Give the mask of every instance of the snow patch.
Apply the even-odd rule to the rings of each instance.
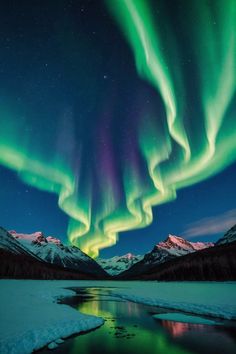
[[[95,328],[103,324],[103,318],[83,314],[69,306],[56,303],[56,301],[59,297],[74,295],[74,291],[63,289],[64,282],[55,281],[0,280],[1,289],[0,298],[0,316],[1,320],[0,327],[0,353],[17,354],[26,354],[48,345],[52,348],[61,343],[62,339],[77,333]],[[65,283],[68,287],[70,282]]]
[[[122,283],[123,288],[118,286],[111,292],[115,295],[124,299],[135,302],[149,305],[162,307],[200,315],[210,316],[232,320],[236,320],[236,305],[235,301],[236,289],[236,282],[178,282],[135,281],[131,282],[126,282]],[[124,285],[129,284],[128,287]]]

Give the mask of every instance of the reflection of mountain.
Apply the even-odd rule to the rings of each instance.
[[[87,333],[85,336],[76,336],[73,341],[72,347],[68,352],[72,354],[83,353],[145,353],[150,354],[154,353],[167,354],[188,354],[185,350],[171,341],[169,337],[160,326],[158,327],[153,319],[143,305],[128,301],[124,301],[118,298],[114,299],[105,298],[110,293],[104,289],[87,289],[82,292],[82,298],[80,298],[78,306],[74,305],[81,312],[87,314],[92,313],[105,319],[105,323],[98,330]],[[79,294],[80,297],[80,289]]]
[[[169,333],[174,337],[179,337],[183,335],[185,333],[192,330],[196,330],[203,329],[204,327],[204,325],[200,324],[195,324],[179,322],[169,321],[165,320],[161,320],[161,324],[164,328],[168,330]]]

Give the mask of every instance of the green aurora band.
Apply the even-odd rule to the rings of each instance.
[[[20,178],[26,183],[42,190],[58,194],[58,206],[69,216],[68,237],[71,243],[78,246],[92,257],[97,257],[100,249],[114,245],[117,241],[119,232],[145,227],[152,222],[152,207],[175,199],[177,190],[192,185],[210,177],[223,169],[236,160],[236,128],[235,105],[236,71],[236,0],[215,0],[210,4],[206,0],[179,1],[180,7],[184,10],[182,15],[177,17],[179,29],[175,32],[174,25],[171,20],[171,15],[163,16],[166,11],[165,1],[154,2],[155,6],[145,0],[124,0],[114,1],[108,0],[106,4],[110,12],[119,25],[133,52],[138,75],[155,88],[163,103],[165,118],[165,125],[151,110],[144,112],[137,139],[140,155],[145,162],[148,173],[144,181],[138,167],[131,161],[124,163],[122,177],[125,203],[119,203],[109,175],[104,175],[104,184],[101,196],[102,203],[99,209],[93,210],[93,189],[89,182],[84,189],[82,171],[75,172],[68,160],[52,151],[43,154],[37,147],[33,148],[27,138],[22,138],[22,124],[15,119],[16,114],[10,109],[11,103],[1,106],[0,164],[18,172]],[[190,60],[187,65],[188,76],[184,72],[183,61],[187,61],[181,48],[181,30],[187,43]],[[195,72],[194,89],[188,90],[191,85],[191,71]],[[156,18],[152,15],[154,11],[161,14]]]

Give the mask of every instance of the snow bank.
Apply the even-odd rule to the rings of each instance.
[[[82,314],[68,306],[56,303],[56,298],[73,295],[74,292],[64,288],[97,287],[111,288],[110,296],[118,297],[136,302],[178,310],[182,312],[236,320],[236,282],[170,282],[112,281],[64,281],[22,280],[0,280],[0,354],[17,353],[25,354],[40,348],[47,344],[51,343],[50,347],[55,347],[61,339],[76,333],[98,327],[103,323],[103,319]]]
[[[153,282],[121,282],[121,288],[118,287],[118,282],[113,285],[117,287],[114,291],[115,295],[131,301],[150,305],[179,310],[190,313],[211,316],[219,318],[232,319],[236,320],[236,282]]]
[[[11,353],[24,354],[29,353],[51,343],[50,347],[53,347],[53,342],[58,344],[63,341],[58,339],[64,338],[76,333],[98,327],[104,323],[103,319],[98,317],[81,314],[76,310],[69,306],[55,303],[57,299],[63,296],[69,296],[74,294],[72,290],[63,289],[64,286],[70,286],[70,282],[50,281],[12,280],[0,280],[0,288],[1,286],[0,298],[0,354],[6,354]]]

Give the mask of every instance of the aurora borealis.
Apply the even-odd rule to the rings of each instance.
[[[21,4],[2,2],[0,12],[5,21],[1,21],[4,35],[1,40],[2,56],[0,90],[0,164],[16,172],[21,181],[40,190],[57,194],[59,207],[68,217],[68,239],[94,258],[98,255],[99,250],[116,244],[120,232],[144,228],[153,222],[152,208],[177,198],[177,191],[205,180],[221,171],[236,160],[236,4],[235,0],[192,0],[164,1],[130,0],[77,2],[73,1],[51,1],[43,5],[38,1],[32,3],[25,0]]]

